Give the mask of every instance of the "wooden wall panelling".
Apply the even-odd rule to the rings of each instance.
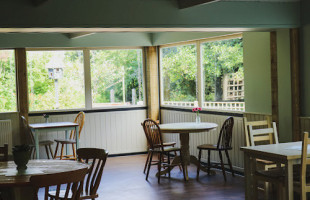
[[[272,107],[272,121],[276,122],[277,123],[277,127],[279,127],[279,111],[278,92],[278,72],[277,49],[277,35],[275,31],[274,31],[270,33],[270,40],[271,68],[271,87]]]
[[[300,65],[299,60],[299,29],[297,28],[293,28],[295,29],[290,29],[290,42],[291,62],[291,78],[292,108],[292,116],[293,124],[292,122],[293,132],[293,137],[292,137],[294,141],[298,141],[301,140],[300,123],[300,80],[299,69]]]

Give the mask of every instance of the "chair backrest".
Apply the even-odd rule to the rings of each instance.
[[[271,126],[271,116],[266,115],[266,120],[254,121],[248,121],[246,117],[243,117],[244,128],[245,138],[246,146],[251,146],[251,143],[249,133],[249,125],[253,125],[252,126],[253,129],[262,128],[270,128]]]
[[[84,125],[85,117],[85,113],[81,111],[82,112],[79,112],[74,121],[74,123],[80,124],[79,125],[79,131],[78,135],[80,139],[80,135]],[[75,139],[76,135],[75,130],[72,130],[70,135],[70,139]]]
[[[310,185],[307,185],[306,180],[307,175],[306,171],[307,169],[307,165],[310,165],[310,159],[308,156],[308,145],[310,144],[309,133],[305,131],[302,143],[302,154],[301,169],[300,184],[301,194],[304,198],[301,199],[306,199],[306,192],[309,191],[310,191]]]
[[[150,119],[146,119],[142,124],[144,131],[145,134],[149,145],[151,150],[152,149],[161,148],[162,151],[163,149],[163,142],[161,133],[160,128],[156,122],[154,120]]]
[[[29,126],[29,124],[25,117],[23,116],[21,116],[21,119],[25,129],[26,133],[26,140],[27,144],[35,144],[34,136],[33,135],[31,130]]]
[[[227,148],[227,149],[231,148],[232,136],[232,131],[234,123],[234,121],[233,117],[228,117],[224,122],[220,131],[219,140],[218,138],[217,148]]]
[[[78,148],[77,151],[78,159],[79,161],[91,164],[91,165],[87,174],[85,177],[84,181],[83,192],[83,197],[87,196],[89,199],[93,199],[98,197],[97,191],[100,183],[103,171],[106,161],[108,155],[107,151],[103,149],[91,148]]]
[[[251,146],[255,146],[255,142],[266,142],[269,144],[275,144],[279,143],[278,140],[277,127],[275,122],[273,122],[273,127],[271,128],[256,129],[254,130],[252,125],[249,125],[249,132],[251,144]]]
[[[66,185],[66,190],[62,199],[66,200],[69,199],[75,200],[79,199],[82,188],[82,183],[85,176],[88,170],[87,168],[83,168],[78,170],[53,174],[34,175],[30,177],[30,184],[33,186],[34,190],[35,199],[38,199],[38,190],[43,187],[45,188],[44,199],[47,200],[48,198],[49,187],[52,186],[57,186],[56,189],[55,195],[53,199],[59,199],[60,193],[61,185]]]
[[[3,162],[8,161],[8,144],[4,144],[4,146],[1,146],[0,149],[0,156],[1,154],[0,158],[0,162]]]

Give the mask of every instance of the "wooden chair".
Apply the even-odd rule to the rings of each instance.
[[[249,125],[249,132],[251,144],[251,146],[255,146],[255,143],[258,142],[266,142],[269,144],[275,144],[279,143],[278,141],[278,137],[276,124],[277,123],[273,122],[273,126],[272,128],[256,129],[254,130],[252,125]]]
[[[31,146],[33,158],[35,158],[36,152],[35,146],[35,142],[33,134],[25,117],[23,116],[21,116],[22,121],[24,126],[26,130],[28,143],[30,143],[29,145]],[[39,146],[44,146],[46,151],[47,158],[50,159],[50,154],[52,159],[53,157],[53,153],[52,148],[51,146],[54,142],[50,140],[41,140],[43,141],[39,141]]]
[[[82,193],[80,199],[93,199],[98,198],[97,189],[98,191],[99,184],[100,184],[103,171],[108,155],[107,151],[103,149],[89,148],[79,148],[81,149],[77,149],[77,153],[78,159],[79,161],[87,163],[91,165],[87,174],[84,180],[84,188]]]
[[[55,174],[34,175],[30,177],[30,183],[31,185],[34,189],[34,193],[35,199],[38,199],[38,189],[44,187],[45,189],[44,198],[45,200],[50,199],[62,199],[66,200],[70,199],[74,200],[79,199],[82,190],[82,186],[84,178],[88,170],[87,168],[83,168],[83,169]],[[51,186],[57,186],[56,191],[52,192],[56,195],[50,197],[49,192],[49,187]],[[60,193],[61,185],[65,184],[66,186],[66,190],[64,193]],[[60,196],[60,195],[64,195],[65,196]]]
[[[226,175],[224,165],[229,165],[231,172],[234,177],[234,173],[231,162],[229,157],[228,150],[232,150],[232,145],[231,147],[232,139],[232,131],[234,123],[234,121],[233,117],[228,117],[223,124],[219,135],[218,141],[216,145],[212,144],[206,144],[200,145],[197,147],[199,151],[199,153],[198,157],[199,163],[197,169],[197,181],[199,178],[199,173],[201,164],[201,160],[202,150],[207,150],[208,152],[208,174],[210,171],[211,166],[210,159],[210,155],[211,151],[217,151],[219,152],[220,162],[225,182],[226,180]],[[222,155],[222,151],[224,151],[226,155],[228,163],[224,164]]]
[[[168,168],[168,169],[173,166],[170,163],[170,153],[176,151],[180,152],[181,163],[177,165],[181,165],[183,173],[184,179],[186,181],[186,177],[182,159],[181,150],[180,148],[174,147],[164,147],[161,133],[160,128],[156,122],[151,119],[146,119],[143,123],[142,125],[148,142],[150,147],[149,149],[150,153],[150,157],[148,163],[146,178],[147,181],[148,179],[149,173],[151,165],[157,165],[158,169],[158,174],[163,166]],[[152,163],[153,156],[154,152],[159,154],[159,158],[157,162]],[[167,154],[168,158],[166,163],[163,163],[162,160],[164,154]],[[158,175],[158,183],[160,183],[160,175]],[[169,179],[170,177],[170,169],[169,171]]]
[[[68,159],[76,160],[76,153],[74,145],[76,144],[76,140],[75,138],[77,134],[76,134],[75,130],[72,130],[69,139],[57,139],[53,140],[56,142],[56,147],[54,157],[54,159],[59,158],[60,158],[61,161],[63,158]],[[85,117],[85,113],[83,112],[79,112],[74,121],[74,123],[78,123],[79,125],[79,131],[78,136],[80,139],[80,135],[84,125]],[[64,145],[68,145],[71,144],[72,146],[72,155],[63,155]],[[61,145],[61,152],[60,156],[57,156],[57,153],[58,149],[60,143]]]
[[[150,145],[148,143],[148,153],[147,158],[145,164],[143,173],[145,173],[148,166],[149,161],[151,153],[150,149]],[[176,144],[176,142],[167,142],[162,144],[164,145],[162,146],[167,147],[174,147]],[[156,120],[156,123],[159,124],[159,120]],[[175,153],[174,151],[175,156],[177,155],[176,151]],[[143,127],[143,123],[141,123],[142,128]],[[159,143],[159,141],[156,142]]]
[[[4,144],[4,146],[1,146],[0,149],[0,156],[1,154],[0,158],[0,162],[4,162],[8,161],[8,144]]]

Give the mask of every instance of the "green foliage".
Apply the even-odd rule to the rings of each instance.
[[[184,46],[179,46],[173,47],[163,48],[161,53],[162,59],[161,65],[162,67],[162,72],[164,88],[164,101],[196,101],[196,75],[197,71],[196,64],[196,45],[186,45]]]
[[[142,83],[142,50],[130,49],[132,50],[95,50],[91,51],[91,65],[92,87],[92,94],[94,103],[110,103],[110,92],[113,88],[115,96],[115,103],[122,103],[125,98],[125,102],[131,102],[132,93],[132,88],[136,89],[136,96],[139,97],[139,92],[141,101],[142,99],[142,90],[143,92]],[[123,89],[124,86],[125,92]]]
[[[16,111],[16,93],[15,74],[15,64],[14,51],[12,50],[1,50],[0,53],[0,112],[9,112]]]

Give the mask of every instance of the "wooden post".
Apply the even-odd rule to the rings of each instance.
[[[300,66],[299,59],[299,29],[297,28],[293,28],[295,29],[290,29],[290,45],[291,65],[291,83],[292,111],[292,115],[293,137],[293,141],[300,141],[302,137],[301,138],[300,125],[300,87],[299,68],[299,64]]]
[[[158,120],[159,116],[159,85],[158,76],[159,78],[158,71],[158,56],[157,47],[152,46],[150,47],[146,47],[147,64],[146,77],[147,92],[147,96],[148,114],[147,113],[148,118],[150,118],[154,120]]]
[[[277,35],[275,31],[271,32],[270,33],[270,45],[271,65],[271,87],[272,107],[272,121],[276,122],[277,126],[278,128],[279,126],[279,114],[278,95],[278,71],[277,67],[278,63],[277,58]]]
[[[23,116],[28,120],[29,105],[28,94],[27,70],[26,59],[26,52],[25,48],[19,48],[15,49],[16,76],[17,90],[17,102],[19,115],[20,133],[20,139],[21,143],[24,143],[26,139],[26,136],[24,127],[20,117]]]

